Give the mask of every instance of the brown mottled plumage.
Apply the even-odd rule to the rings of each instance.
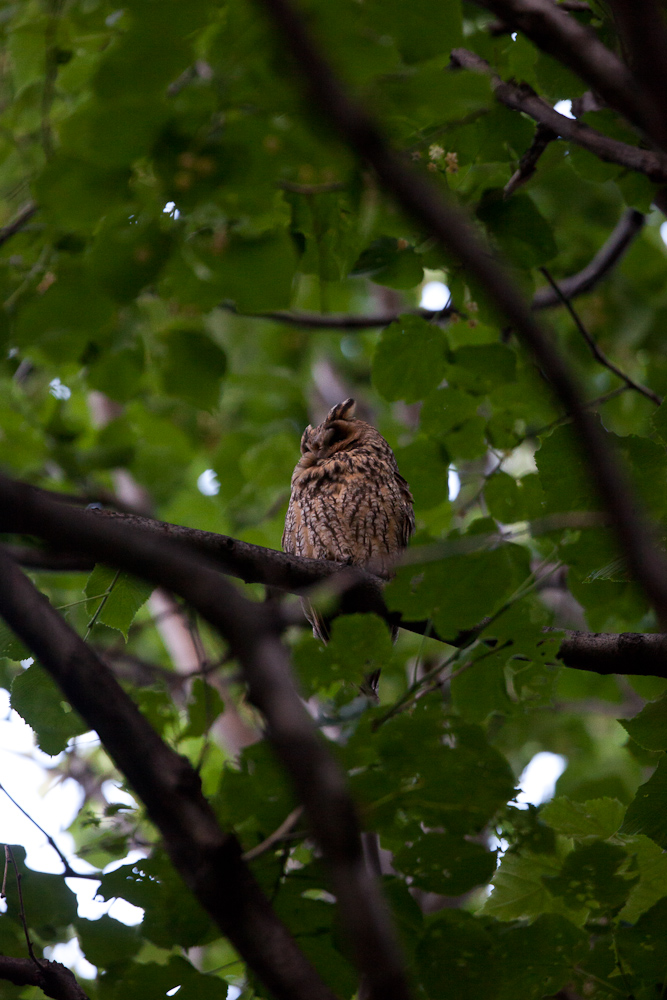
[[[378,574],[386,574],[397,554],[406,546],[414,528],[413,500],[407,482],[400,476],[394,455],[388,443],[371,425],[354,417],[355,400],[348,399],[332,408],[323,422],[315,428],[308,426],[302,435],[301,446],[302,455],[294,471],[291,483],[291,495],[282,542],[284,551],[290,554],[337,561],[366,567]],[[308,613],[316,635],[327,638],[322,624],[310,608]]]

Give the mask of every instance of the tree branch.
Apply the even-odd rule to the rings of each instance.
[[[595,672],[603,675],[622,674],[637,676],[654,676],[667,678],[667,634],[648,634],[626,633],[616,635],[572,631],[566,633],[558,651],[557,656],[566,666]]]
[[[509,108],[526,114],[561,137],[582,147],[603,160],[644,174],[656,184],[664,184],[667,179],[667,157],[664,153],[647,150],[610,138],[597,130],[577,119],[573,119],[559,113],[531,89],[528,85],[504,82],[491,68],[487,61],[465,48],[455,48],[451,54],[452,66],[488,74],[490,78],[495,97]]]
[[[608,239],[586,267],[576,274],[561,280],[558,286],[569,299],[588,292],[611,271],[620,260],[643,227],[646,217],[636,209],[626,209]],[[405,312],[421,316],[428,321],[447,318],[455,310],[452,306],[436,312],[422,309],[372,315],[321,314],[306,312],[281,311],[265,313],[238,313],[235,307],[225,303],[222,307],[240,316],[277,321],[289,325],[317,329],[354,330],[387,326]],[[549,285],[535,291],[531,308],[537,310],[554,307],[562,304],[561,300]]]
[[[355,949],[358,965],[369,986],[372,1000],[407,1000],[408,991],[400,955],[385,905],[376,884],[365,867],[357,818],[340,769],[317,733],[291,679],[287,652],[278,639],[279,622],[272,604],[252,604],[219,574],[214,564],[169,539],[86,511],[69,509],[0,476],[0,529],[34,535],[123,569],[179,594],[225,637],[243,670],[250,697],[267,719],[267,734],[306,808],[312,830],[331,869],[332,885],[344,926]],[[46,629],[45,600],[38,594],[26,608],[25,576],[20,599],[15,570],[11,575],[0,572],[2,591],[0,611],[50,670],[72,704],[94,728],[143,801],[171,847],[171,857],[210,914],[215,910],[225,922],[227,935],[276,995],[290,997],[279,961],[280,948],[266,952],[265,934],[270,933],[275,947],[279,927],[271,911],[263,916],[257,899],[251,922],[243,923],[235,893],[220,894],[221,878],[202,877],[200,849],[210,856],[209,841],[219,845],[221,835],[199,788],[192,788],[192,770],[177,757],[178,770],[170,752],[131,703],[114,719],[113,705],[123,693],[104,665],[79,669],[78,660],[85,655],[99,661],[58,616],[60,641],[54,644],[50,628]],[[182,824],[196,812],[198,826],[196,838],[190,844]],[[187,800],[174,814],[174,792],[182,788]],[[130,711],[133,730],[128,748],[126,717]],[[238,886],[238,844],[232,842]],[[231,838],[214,853],[229,853]],[[242,925],[248,937],[237,944]],[[318,996],[329,995],[318,982]],[[119,738],[119,721],[126,735]]]
[[[420,316],[429,321],[444,319],[459,311],[449,306],[437,311],[422,309],[408,309],[398,312],[369,315],[325,314],[302,311],[298,312],[282,310],[257,313],[240,313],[233,304],[223,303],[219,306],[241,317],[245,317],[275,321],[294,326],[315,329],[327,329],[356,330],[387,326],[401,315],[407,313]]]
[[[538,123],[531,145],[521,158],[517,169],[505,186],[504,191],[505,198],[509,197],[516,189],[528,181],[534,174],[540,158],[550,144],[558,138],[558,134],[545,125]]]
[[[46,996],[55,1000],[89,1000],[88,996],[79,985],[72,972],[60,963],[43,960],[38,966],[30,959],[0,955],[0,979],[8,981],[18,986],[34,986],[40,989]]]
[[[421,635],[428,631],[428,637],[457,646],[462,637],[444,638],[433,631],[432,622],[403,620],[397,613],[388,611],[382,597],[380,580],[362,570],[327,561],[287,555],[278,551],[213,533],[166,523],[138,516],[106,511],[90,511],[88,516],[109,518],[175,540],[214,561],[222,572],[250,583],[269,584],[288,593],[296,594],[338,576],[343,578],[339,589],[342,593],[343,613],[371,611],[381,616],[389,623]],[[667,677],[667,662],[654,650],[667,649],[667,635],[633,634],[634,649],[641,645],[640,655],[636,660],[629,646],[624,646],[622,655],[617,649],[613,654],[613,663],[607,670],[606,659],[619,637],[612,634],[591,634],[566,631],[567,665],[577,669],[592,670],[601,673],[635,673]],[[67,552],[54,554],[49,567],[69,571],[73,568],[91,569],[96,559]],[[25,559],[25,565],[31,567],[35,565],[31,555],[34,550],[26,546],[6,546],[6,550],[15,558]],[[50,493],[42,490],[39,495],[48,500]],[[591,650],[600,649],[593,657]],[[53,502],[58,503],[58,493]],[[599,667],[590,666],[594,661]],[[62,567],[57,561],[62,558]]]
[[[635,209],[629,208],[624,211],[621,218],[604,244],[586,267],[576,274],[560,280],[557,284],[560,294],[549,286],[538,289],[535,293],[532,304],[533,309],[550,308],[562,304],[561,294],[570,300],[589,291],[610,272],[623,256],[644,226],[645,218],[643,214]]]
[[[632,74],[619,58],[600,41],[594,32],[548,0],[474,0],[478,5],[492,11],[499,19],[525,35],[538,47],[564,64],[588,84],[612,108],[622,113],[630,121],[652,135],[652,116],[647,114],[646,95]]]
[[[0,614],[36,655],[74,707],[101,738],[106,750],[144,803],[150,817],[162,834],[170,859],[196,897],[249,965],[278,998],[333,1000],[333,995],[323,984],[273,910],[243,860],[237,838],[221,832],[212,809],[202,795],[199,777],[189,763],[161,740],[107,668],[4,552],[0,549]],[[82,513],[60,508],[65,521],[80,519]],[[105,532],[112,526],[98,524]]]
[[[602,505],[606,509],[628,563],[629,570],[655,608],[660,622],[667,628],[667,566],[628,481],[597,422],[588,413],[577,382],[552,341],[536,322],[506,270],[495,261],[488,247],[459,208],[444,200],[436,189],[390,148],[372,119],[348,95],[313,42],[304,25],[287,0],[262,0],[306,81],[312,103],[356,154],[371,164],[384,188],[395,198],[399,205],[461,261],[507,318],[520,341],[528,348],[566,411],[572,416],[573,425]],[[611,58],[613,65],[618,61],[586,31],[578,40],[594,41],[592,63],[598,65],[598,47]],[[542,11],[546,0],[508,0],[507,7],[535,4]],[[573,23],[578,33],[581,27],[560,10],[549,8],[550,13]],[[628,73],[621,63],[617,84],[625,82]],[[634,85],[626,101],[634,109]]]
[[[644,113],[649,122],[648,132],[663,149],[667,148],[667,123],[664,110],[665,95],[667,91],[667,35],[662,11],[656,0],[608,0],[617,30],[625,60],[645,94],[645,106]]]
[[[10,238],[22,229],[38,210],[38,206],[31,202],[23,208],[11,222],[0,230],[0,246],[7,242]]]

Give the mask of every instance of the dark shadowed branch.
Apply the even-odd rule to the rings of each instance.
[[[107,517],[53,503],[43,495],[0,477],[0,529],[35,536],[133,573],[180,595],[223,635],[241,665],[251,700],[265,716],[268,736],[304,804],[314,834],[331,869],[332,886],[342,919],[373,1000],[407,1000],[408,991],[400,953],[384,902],[364,863],[359,826],[342,772],[315,729],[292,681],[287,652],[279,639],[279,621],[273,605],[250,602],[220,574],[215,564],[172,540]],[[232,856],[238,886],[237,843],[222,836],[197,785],[192,788],[192,769],[162,743],[130,701],[114,719],[113,705],[126,697],[111,674],[58,616],[59,642],[51,640],[56,626],[43,612],[50,607],[36,591],[28,601],[29,581],[16,569],[11,576],[3,571],[0,611],[20,637],[35,651],[77,710],[96,729],[109,752],[139,794],[166,840],[173,833],[171,857],[209,913],[222,907],[223,930],[276,995],[289,996],[276,948],[280,925],[270,912],[262,914],[258,897],[245,929],[248,938],[238,942],[243,922],[236,910],[241,904],[235,893],[219,893],[225,878],[202,878],[200,852],[210,853],[208,841],[215,843],[214,855]],[[191,844],[182,825],[195,811],[202,821]],[[172,798],[178,788],[187,798],[175,816]],[[127,735],[128,719],[132,726],[131,750],[118,733],[119,721]],[[78,669],[78,661],[85,653],[97,666]],[[272,934],[272,951],[267,955],[264,935]],[[330,996],[318,982],[317,996]],[[230,899],[234,925],[228,924]],[[252,885],[241,890],[252,896]],[[83,690],[89,701],[82,705]]]
[[[618,34],[623,57],[644,92],[644,115],[649,120],[648,132],[662,149],[667,149],[667,123],[664,107],[667,90],[667,33],[664,20],[664,7],[654,0],[608,0]]]
[[[450,55],[453,66],[489,74],[495,97],[509,108],[524,113],[565,140],[575,143],[604,161],[614,163],[624,168],[642,173],[655,183],[664,184],[667,178],[667,154],[644,149],[610,138],[599,131],[577,119],[573,119],[559,113],[527,85],[502,81],[483,58],[464,48],[455,48]]]
[[[373,167],[383,188],[393,196],[404,211],[455,255],[506,317],[521,342],[531,352],[557,398],[571,416],[576,435],[603,506],[611,520],[630,571],[657,612],[659,621],[667,628],[667,565],[629,484],[625,470],[616,459],[596,421],[588,414],[579,385],[552,340],[535,320],[507,271],[497,262],[464,213],[440,195],[439,191],[390,147],[374,121],[349,96],[306,30],[304,23],[287,0],[262,0],[305,80],[311,101],[351,150]],[[570,16],[549,6],[550,11],[580,27]],[[617,84],[622,84],[628,74],[621,63]],[[602,54],[607,53],[614,68],[618,61],[601,44]],[[634,109],[634,98],[629,94],[626,103]],[[591,39],[590,32],[584,32],[581,41]]]
[[[340,596],[342,612],[375,612],[391,624],[421,635],[428,631],[430,638],[456,645],[467,635],[444,638],[434,632],[431,621],[404,621],[396,612],[388,612],[381,593],[382,581],[362,570],[327,561],[287,555],[278,551],[213,533],[152,520],[139,516],[106,511],[93,511],[88,516],[119,521],[141,530],[174,540],[211,560],[220,571],[248,582],[270,585],[288,593],[302,594],[305,590],[327,582],[334,584]],[[636,673],[667,677],[667,662],[657,650],[667,650],[667,636],[647,634],[633,635],[633,645],[617,646],[617,635],[566,632],[567,666],[604,673]],[[14,558],[31,568],[72,570],[78,568],[88,571],[94,565],[95,557],[14,545],[6,547]],[[478,548],[486,544],[486,536],[477,536],[475,542]],[[48,501],[49,491],[40,491],[38,495]],[[554,525],[550,521],[542,527],[552,531]],[[640,648],[640,655],[635,659],[635,651]],[[53,502],[60,503],[57,493]],[[408,550],[408,555],[413,556],[415,550]],[[445,554],[438,548],[439,558]]]
[[[505,186],[503,195],[507,198],[516,190],[533,176],[536,170],[539,160],[549,145],[558,138],[558,134],[545,125],[538,123],[531,145],[521,158],[517,169]]]
[[[211,807],[202,795],[199,777],[187,760],[172,750],[158,736],[104,664],[63,619],[9,557],[0,548],[0,614],[39,659],[76,710],[98,734],[107,751],[146,806],[149,815],[161,833],[172,862],[199,901],[251,967],[276,996],[289,1000],[293,997],[333,1000],[333,995],[323,984],[276,915],[241,857],[241,850],[236,838],[221,831]],[[65,520],[81,518],[81,512],[60,508]],[[107,532],[111,525],[98,525]]]
[[[622,113],[631,122],[646,130],[651,135],[652,116],[647,113],[646,96],[634,76],[618,57],[602,43],[591,29],[581,24],[563,9],[548,0],[474,0],[478,5],[489,10],[512,29],[526,35],[535,45],[565,65],[587,83],[609,106]]]
[[[79,985],[72,972],[60,963],[43,960],[38,965],[30,959],[0,955],[0,979],[5,980],[19,986],[34,986],[41,990],[46,996],[55,1000],[89,1000],[88,996]]]

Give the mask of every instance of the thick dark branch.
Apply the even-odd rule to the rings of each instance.
[[[593,671],[600,674],[619,674],[662,677],[667,679],[667,634],[647,634],[625,633],[616,635],[612,634],[596,634],[577,631],[566,632],[557,654],[558,658],[568,667]]]
[[[564,11],[579,13],[585,13],[590,12],[591,8],[585,0],[562,0],[557,5]],[[488,25],[487,28],[491,35],[496,36],[509,33],[513,30],[510,26],[499,20]]]
[[[433,631],[432,622],[403,620],[397,613],[388,611],[382,597],[380,580],[365,571],[326,561],[286,555],[278,551],[212,533],[165,523],[134,515],[95,511],[91,516],[111,518],[144,530],[174,539],[213,560],[222,572],[245,581],[272,585],[288,593],[301,594],[303,590],[331,580],[338,584],[343,612],[373,611],[392,624],[421,635],[427,633],[431,638],[458,646],[463,637],[443,638]],[[625,646],[621,663],[617,651],[610,669],[605,668],[607,652],[614,648],[619,637],[615,635],[566,632],[567,665],[579,669],[590,669],[602,673],[644,673],[648,675],[667,676],[667,660],[662,662],[659,655],[643,656],[635,662],[630,647]],[[70,570],[74,568],[91,569],[95,558],[63,553],[53,555],[49,568]],[[643,649],[658,650],[667,645],[667,635],[634,635],[635,650],[640,641],[644,641]],[[31,555],[34,550],[23,546],[6,546],[14,558],[26,559],[24,565],[31,567],[36,564]],[[600,666],[592,666],[591,651],[599,647],[595,660]],[[41,495],[48,498],[48,491],[43,491]],[[642,669],[635,669],[638,661]]]
[[[11,222],[0,230],[0,246],[7,242],[10,238],[22,229],[38,210],[38,206],[33,203],[28,203]]]
[[[241,850],[236,838],[221,831],[211,807],[202,795],[199,777],[187,760],[173,751],[158,736],[104,664],[60,616],[0,548],[0,614],[40,660],[77,711],[98,734],[110,756],[134,788],[163,837],[170,858],[190,889],[250,966],[278,998],[307,1000],[311,996],[333,1000],[333,995],[322,983],[274,912],[241,857]],[[82,512],[60,508],[61,520],[86,518]],[[103,531],[118,527],[98,524]]]
[[[458,47],[451,52],[452,64],[461,68],[486,73],[490,76],[494,94],[498,100],[509,108],[526,114],[561,137],[586,149],[604,161],[614,163],[625,168],[645,174],[649,179],[658,184],[664,184],[667,179],[667,157],[664,153],[647,150],[613,139],[577,119],[573,119],[559,113],[525,84],[507,83],[494,73],[486,61],[471,51]]]
[[[376,1000],[406,1000],[408,992],[399,951],[386,908],[376,884],[365,867],[358,824],[343,774],[316,731],[293,683],[286,649],[280,643],[274,607],[251,603],[221,576],[214,564],[169,539],[87,511],[65,507],[0,476],[0,530],[33,535],[143,577],[183,597],[225,637],[243,669],[250,697],[266,717],[269,737],[307,811],[313,832],[331,868],[332,884],[344,926],[356,951],[358,964]],[[303,969],[290,995],[279,959],[280,948],[266,952],[265,934],[270,934],[275,947],[279,927],[271,911],[263,916],[254,912],[245,927],[248,940],[238,941],[243,921],[237,910],[242,904],[221,878],[202,877],[201,852],[228,855],[238,862],[238,845],[221,836],[198,786],[192,787],[190,766],[184,761],[176,771],[169,752],[133,705],[122,712],[123,739],[109,702],[113,691],[123,693],[106,667],[77,667],[84,653],[99,663],[87,646],[71,648],[81,641],[59,617],[62,642],[53,643],[51,629],[46,629],[44,608],[25,607],[27,598],[7,572],[0,574],[3,590],[1,611],[11,626],[53,673],[69,700],[98,732],[100,738],[140,795],[166,839],[173,833],[171,857],[207,910],[235,923],[224,931],[276,996],[304,996]],[[185,836],[185,819],[199,825],[191,844]],[[133,731],[128,745],[126,716],[131,710]],[[175,810],[174,795],[181,788],[185,799]],[[320,996],[331,996],[318,982],[311,987]],[[83,690],[89,700],[82,705]]]
[[[603,507],[609,516],[632,574],[656,610],[659,619],[667,628],[667,566],[628,482],[625,470],[620,466],[596,420],[588,413],[578,384],[553,342],[535,321],[508,273],[493,257],[490,250],[459,208],[445,200],[427,179],[416,173],[388,144],[372,119],[350,98],[314,44],[303,24],[287,0],[261,0],[270,13],[307,83],[312,102],[354,152],[372,165],[383,187],[392,194],[402,208],[455,255],[480,284],[489,297],[506,317],[521,342],[530,350],[556,396],[569,414]],[[570,21],[568,15],[548,7],[551,12]],[[621,83],[628,74],[620,63]],[[586,31],[583,37],[588,42],[592,36]]]
[[[612,270],[625,253],[633,241],[643,228],[645,221],[644,214],[634,209],[630,208],[625,210],[619,221],[607,240],[587,266],[575,275],[562,279],[557,283],[560,294],[549,286],[538,289],[535,293],[532,304],[533,309],[551,308],[562,304],[561,294],[570,300],[589,291]]]
[[[646,114],[646,102],[644,92],[632,74],[619,58],[600,41],[594,32],[548,0],[474,0],[478,5],[490,10],[504,23],[526,35],[533,43],[568,67],[591,87],[609,106],[621,112],[629,121],[642,128],[651,136],[651,116]]]
[[[32,959],[13,957],[0,955],[0,979],[8,981],[18,986],[34,986],[40,989],[46,996],[55,1000],[89,1000],[88,996],[79,985],[72,972],[60,963],[43,960],[37,966]]]
[[[624,57],[645,95],[645,115],[649,122],[648,132],[662,149],[667,149],[667,119],[665,115],[665,96],[667,92],[667,32],[665,28],[663,9],[655,0],[608,0],[616,26]]]

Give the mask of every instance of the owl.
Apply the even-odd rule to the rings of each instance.
[[[392,449],[375,428],[354,416],[355,400],[350,398],[334,406],[320,425],[306,427],[301,440],[301,456],[291,479],[291,494],[282,541],[284,551],[295,555],[336,561],[364,567],[379,575],[387,575],[396,557],[407,544],[414,529],[413,499],[407,482],[401,477]],[[303,605],[316,635],[326,641],[327,635],[324,624],[311,607]]]

